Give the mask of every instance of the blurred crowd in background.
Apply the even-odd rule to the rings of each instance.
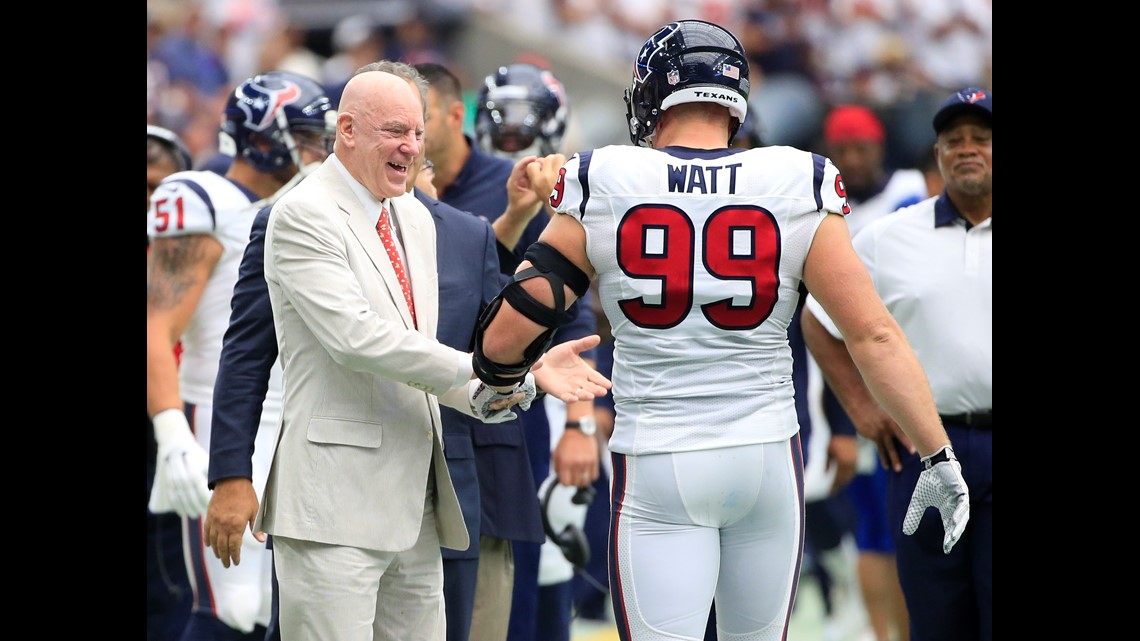
[[[241,80],[261,71],[288,70],[307,75],[324,84],[335,104],[344,81],[361,65],[381,59],[442,63],[458,75],[473,102],[480,80],[499,66],[522,60],[548,67],[566,85],[571,107],[566,153],[607,144],[628,144],[620,86],[628,83],[635,54],[650,34],[671,19],[699,18],[715,22],[739,35],[752,61],[751,113],[763,143],[816,148],[825,114],[835,105],[853,103],[872,108],[887,128],[887,163],[893,167],[916,166],[933,140],[929,119],[945,95],[965,86],[992,87],[992,0],[192,0],[147,0],[147,122],[169,128],[182,136],[198,164],[216,154],[218,120],[227,93]],[[484,53],[490,45],[500,46],[494,60]]]

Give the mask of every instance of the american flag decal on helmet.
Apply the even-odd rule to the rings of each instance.
[[[722,63],[722,75],[726,77],[739,80],[740,76],[740,72],[739,68],[733,65],[726,63]]]

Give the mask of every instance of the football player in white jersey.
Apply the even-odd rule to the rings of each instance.
[[[910,508],[919,516],[931,505],[942,513],[945,549],[953,546],[969,518],[967,488],[935,408],[927,378],[901,331],[884,307],[852,246],[843,216],[849,211],[841,175],[828,158],[789,147],[728,148],[747,111],[749,66],[739,39],[718,25],[688,19],[663,26],[640,50],[626,98],[632,146],[610,146],[576,154],[561,167],[556,157],[533,162],[527,169],[537,188],[550,187],[550,206],[557,212],[509,285],[486,311],[476,335],[475,370],[489,385],[508,387],[528,370],[564,319],[565,305],[585,293],[595,276],[615,342],[612,392],[617,413],[611,443],[614,475],[609,544],[610,587],[616,621],[624,640],[702,639],[714,596],[719,638],[760,641],[785,638],[796,591],[803,546],[803,479],[787,330],[803,287],[813,292],[848,336],[848,347],[879,400],[904,428],[928,463]]]
[[[269,623],[271,555],[264,545],[248,535],[241,568],[225,570],[214,554],[207,555],[201,539],[201,519],[209,499],[207,473],[213,388],[239,265],[259,203],[289,184],[306,164],[322,160],[330,151],[336,115],[323,89],[315,81],[291,72],[270,72],[242,81],[227,99],[220,137],[222,151],[235,157],[224,176],[208,171],[182,171],[165,178],[151,197],[148,215],[148,236],[151,241],[147,274],[147,403],[159,448],[156,475],[148,507],[155,513],[174,511],[189,521],[184,528],[184,546],[195,595],[194,611],[183,639],[241,639]],[[269,459],[258,461],[258,453],[271,454],[281,407],[281,377],[279,372],[271,379],[255,453],[254,480],[259,496],[267,478]],[[173,347],[181,339],[183,349],[180,368],[175,364]]]

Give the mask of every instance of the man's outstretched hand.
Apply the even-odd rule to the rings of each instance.
[[[469,399],[474,415],[485,423],[499,423],[515,419],[517,415],[509,409],[518,404],[523,411],[528,410],[537,396],[537,388],[534,374],[527,373],[523,382],[509,389],[501,389],[490,386],[475,377],[469,384]]]
[[[579,355],[583,352],[600,345],[601,337],[595,334],[578,339],[558,344],[548,350],[531,369],[539,389],[558,398],[564,402],[583,401],[606,395],[612,386],[611,381],[596,370]]]

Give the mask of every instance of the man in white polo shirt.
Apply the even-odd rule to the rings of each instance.
[[[960,544],[946,554],[935,521],[912,536],[903,536],[904,516],[920,472],[926,465],[902,432],[870,396],[835,327],[811,298],[801,320],[808,346],[860,434],[875,442],[883,464],[891,469],[888,502],[900,579],[911,615],[911,641],[992,641],[992,97],[991,92],[969,87],[949,97],[934,116],[935,150],[946,191],[870,224],[852,241],[873,279],[878,293],[906,334],[928,376],[938,408],[970,489],[971,517]],[[927,513],[922,520],[938,519],[937,514]]]

